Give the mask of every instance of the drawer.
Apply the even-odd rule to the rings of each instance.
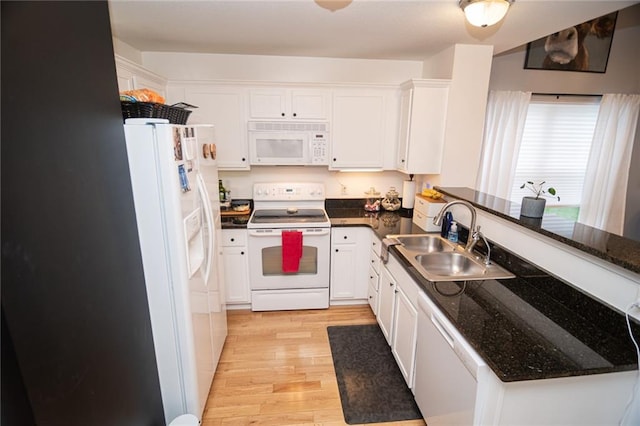
[[[370,252],[370,266],[374,269],[376,273],[379,273],[380,269],[379,270],[380,264],[380,257],[378,253],[377,253],[372,249]]]
[[[441,227],[433,224],[433,216],[428,216],[424,213],[417,211],[419,210],[414,210],[413,215],[413,222],[418,226],[427,232],[436,232],[441,230]]]
[[[381,248],[382,244],[380,239],[372,232],[372,249],[377,255],[379,257],[381,253]]]
[[[349,228],[345,227],[343,228],[336,228],[332,229],[332,244],[353,244],[357,243],[358,238],[359,234],[359,229],[355,227]]]
[[[429,210],[429,206],[431,203],[427,201],[423,198],[419,196],[415,196],[414,211],[414,216],[416,212],[420,212],[424,214],[425,215],[427,214]]]
[[[378,311],[378,293],[377,289],[372,286],[371,282],[370,281],[368,288],[368,302],[374,315],[376,315],[377,317]]]
[[[379,273],[371,267],[369,269],[369,286],[373,287],[377,293],[378,290],[379,280]]]
[[[247,230],[243,229],[223,229],[222,232],[222,246],[226,247],[241,246],[247,246]]]

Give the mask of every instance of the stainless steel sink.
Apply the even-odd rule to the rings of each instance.
[[[427,253],[450,251],[455,251],[455,245],[437,234],[429,235],[431,234],[414,234],[416,235],[396,236],[395,238],[404,247],[409,250]]]
[[[464,254],[456,252],[450,252],[448,253],[434,253],[415,256],[415,260],[430,274],[442,276],[455,276],[484,275],[485,271],[485,266],[472,260]]]
[[[483,257],[475,253],[466,251],[463,246],[450,242],[436,233],[424,234],[390,235],[386,237],[397,242],[396,247],[399,251],[424,278],[430,281],[448,281],[500,279],[506,279],[515,277],[512,273],[493,263],[485,264]]]

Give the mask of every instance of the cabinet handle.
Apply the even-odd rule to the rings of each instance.
[[[242,252],[239,254],[244,255],[245,254],[244,251],[240,251]]]
[[[281,113],[281,116],[284,117],[285,117],[285,113]]]
[[[335,252],[339,252],[339,249],[335,249]]]
[[[397,289],[393,291],[395,292],[393,293],[396,293],[397,295],[398,291]]]
[[[296,117],[298,115],[295,113],[293,113],[293,117]]]
[[[373,276],[370,276],[370,279],[373,279]]]
[[[349,238],[347,236],[343,236],[343,239],[347,240],[345,239]]]
[[[369,299],[372,299],[373,297],[374,296],[369,296]]]
[[[404,163],[405,161],[405,159],[402,159],[401,162]]]
[[[230,241],[233,242],[236,240],[233,238],[231,238]]]
[[[391,286],[389,287],[393,287],[393,283],[388,284]]]
[[[247,161],[245,160],[247,159],[243,157],[241,160],[243,162]]]
[[[332,161],[334,162],[337,161],[336,157],[335,159],[334,157]]]

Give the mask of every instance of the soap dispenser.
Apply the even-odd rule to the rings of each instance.
[[[449,231],[453,220],[453,216],[451,212],[447,211],[444,215],[441,227],[441,237],[446,238],[448,238]]]
[[[456,243],[458,242],[458,233],[457,224],[454,220],[452,223],[451,221],[451,226],[448,233],[448,237],[447,237],[449,241]]]

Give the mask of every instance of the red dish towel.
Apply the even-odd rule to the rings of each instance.
[[[294,273],[299,271],[299,263],[302,256],[302,232],[298,231],[282,231],[281,235],[282,243],[282,271],[286,273]]]

